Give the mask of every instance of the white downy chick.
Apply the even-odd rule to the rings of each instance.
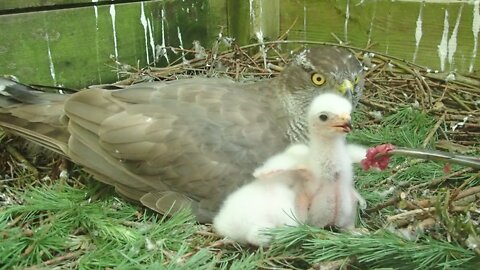
[[[293,144],[284,151],[271,157],[261,166],[256,169],[252,175],[256,178],[260,178],[270,174],[274,174],[279,173],[284,171],[293,170],[305,169],[308,162],[309,150],[308,146],[304,144]]]
[[[362,209],[366,208],[366,203],[354,187],[352,162],[359,162],[365,157],[366,147],[354,144],[346,144],[345,136],[351,129],[350,121],[351,105],[347,100],[335,94],[328,93],[318,96],[311,104],[307,118],[310,132],[309,145],[297,144],[290,146],[287,150],[272,157],[261,166],[255,170],[254,175],[257,178],[274,175],[280,176],[284,172],[290,170],[298,170],[305,181],[297,181],[296,202],[297,215],[303,219],[308,211],[308,224],[320,227],[328,225],[336,225],[343,228],[353,228],[355,219],[357,201]]]
[[[262,230],[287,225],[293,226],[305,222],[315,226],[323,227],[327,225],[336,225],[342,228],[353,228],[355,219],[357,199],[362,199],[353,186],[353,169],[351,164],[353,160],[350,156],[362,151],[361,147],[353,146],[351,152],[347,147],[344,134],[351,130],[350,120],[351,106],[347,100],[335,94],[322,94],[312,102],[307,118],[310,132],[310,141],[308,146],[303,144],[294,144],[282,152],[269,158],[265,163],[254,171],[253,175],[257,179],[234,192],[226,199],[214,220],[213,225],[218,233],[241,243],[248,243],[261,246],[268,245],[271,239],[262,233]]]
[[[247,243],[259,246],[267,246],[271,240],[269,235],[265,235],[264,230],[287,225],[293,226],[298,225],[298,222],[304,222],[306,217],[306,212],[302,220],[297,214],[296,203],[297,183],[303,182],[299,178],[298,171],[286,171],[281,173],[265,175],[240,188],[226,198],[219,212],[213,221],[213,225],[216,231],[221,235],[241,243]]]
[[[313,195],[309,210],[307,224],[322,227],[329,225],[335,225],[341,228],[353,229],[355,220],[357,203],[360,196],[354,187],[352,160],[345,138],[347,133],[351,131],[351,115],[352,106],[348,100],[336,94],[330,93],[325,93],[314,99],[309,109],[307,118],[309,130],[309,141],[310,155],[309,160],[314,180],[307,182],[307,188]]]

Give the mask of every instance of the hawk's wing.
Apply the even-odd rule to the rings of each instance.
[[[117,187],[118,191],[160,212],[165,212],[176,199],[177,207],[192,200],[193,207],[200,219],[210,220],[224,198],[239,186],[250,180],[253,169],[274,153],[283,149],[288,143],[285,134],[288,119],[281,105],[271,93],[247,90],[227,81],[193,79],[160,84],[140,84],[126,89],[114,91],[91,89],[76,93],[65,103],[65,112],[70,119],[69,124],[70,139],[68,155],[75,161],[90,169],[99,179]]]

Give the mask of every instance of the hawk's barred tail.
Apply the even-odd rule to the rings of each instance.
[[[64,119],[63,104],[69,95],[64,95],[49,93],[44,93],[22,84],[2,78],[0,78],[0,126],[12,133],[18,135],[41,145],[62,155],[68,140],[68,134]]]

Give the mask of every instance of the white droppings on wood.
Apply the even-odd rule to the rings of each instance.
[[[163,7],[161,11],[161,15],[162,39],[162,43],[161,45],[156,47],[157,51],[157,57],[163,57],[166,59],[167,63],[170,63],[167,52],[166,48],[165,31],[165,23],[166,19],[165,14],[165,10]]]
[[[303,35],[304,40],[307,40],[307,6],[305,2],[305,0],[304,0],[303,15],[303,31],[304,31]]]
[[[374,23],[375,19],[375,11],[371,19],[369,28],[367,41],[367,45],[368,47],[371,43],[371,38],[373,30]]]
[[[258,41],[261,45],[259,47],[260,53],[262,54],[264,66],[265,69],[268,69],[267,62],[267,56],[265,47],[264,40],[263,32],[261,30],[256,32],[256,37]]]
[[[371,43],[371,40],[372,34],[374,30],[374,23],[376,19],[376,17],[377,5],[374,5],[373,9],[373,13],[370,19],[370,26],[369,26],[367,42],[366,46],[369,47]],[[363,4],[363,2],[361,2],[357,4],[357,6]]]
[[[96,4],[94,4],[94,12],[96,20],[96,28],[98,32],[98,8]],[[92,3],[96,3],[99,1],[97,0],[92,0]]]
[[[263,0],[259,0],[260,4],[259,13],[259,18],[263,18],[263,2],[262,4]]]
[[[475,60],[476,60],[477,53],[478,39],[478,34],[480,30],[480,10],[479,8],[480,4],[480,0],[476,0],[474,3],[473,12],[472,31],[474,39],[474,43],[471,62],[469,68],[469,72],[473,72]]]
[[[153,36],[154,30],[152,25],[151,20],[149,17],[147,20],[148,31],[150,46],[152,51],[153,59],[154,64],[155,62],[156,56],[155,41]]]
[[[346,5],[345,19],[344,26],[344,41],[347,42],[348,40],[348,24],[350,16],[350,0],[347,0]]]
[[[119,57],[118,50],[118,46],[116,28],[116,14],[115,5],[113,4],[111,5],[110,6],[110,12],[112,23],[113,36],[114,44],[114,54],[115,60],[117,63],[117,67],[118,65],[118,55]],[[117,79],[119,79],[119,75],[118,68],[117,69]]]
[[[97,69],[98,82],[101,83],[102,81],[100,71],[100,64],[99,41],[99,28],[98,21],[99,23],[98,16],[98,8],[97,4],[94,5],[95,23],[96,30],[95,35],[95,45]],[[97,0],[92,0],[93,3],[97,3],[99,1]]]
[[[182,36],[181,31],[179,26],[177,26],[177,33],[179,41],[179,48],[181,49],[182,57],[182,62],[184,63],[188,63],[187,59],[185,57],[185,52],[184,50]]]
[[[416,60],[417,55],[421,39],[423,34],[422,29],[423,15],[423,11],[424,3],[421,3],[420,6],[419,14],[416,23],[415,38],[416,42],[415,45],[415,49],[412,62],[413,61],[414,63]]]
[[[249,9],[250,21],[254,26],[255,24],[255,14],[254,10],[253,3],[254,0],[249,0]]]
[[[145,48],[147,64],[149,65],[150,63],[149,51],[148,42],[148,31],[147,20],[145,15],[144,4],[142,1],[140,7],[141,8],[140,21],[143,27],[144,31]]]
[[[262,20],[263,16],[263,4],[261,0],[249,0],[249,7],[250,25],[251,29],[257,34],[257,32],[262,31],[263,31],[263,24]]]
[[[454,63],[454,57],[457,47],[457,37],[463,8],[462,4],[459,9],[456,22],[450,38],[448,42],[448,60],[451,68]]]
[[[438,53],[440,60],[440,67],[441,71],[445,71],[445,61],[447,57],[448,51],[448,35],[449,29],[448,14],[448,10],[445,10],[444,23],[444,29],[442,34],[442,38],[439,45],[437,46],[438,48]]]
[[[53,61],[51,49],[50,44],[50,40],[48,32],[45,35],[47,43],[47,49],[49,64],[49,68],[51,77],[53,81],[54,86],[57,86],[56,76],[55,69]]]

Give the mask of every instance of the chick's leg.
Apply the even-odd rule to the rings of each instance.
[[[310,225],[322,228],[328,225],[334,225],[335,223],[337,212],[335,189],[330,185],[323,185],[316,190],[313,196],[308,213],[308,218],[307,223]]]
[[[299,222],[305,222],[307,218],[308,214],[309,206],[310,208],[311,199],[306,192],[301,192],[296,196],[295,201],[296,217]]]

